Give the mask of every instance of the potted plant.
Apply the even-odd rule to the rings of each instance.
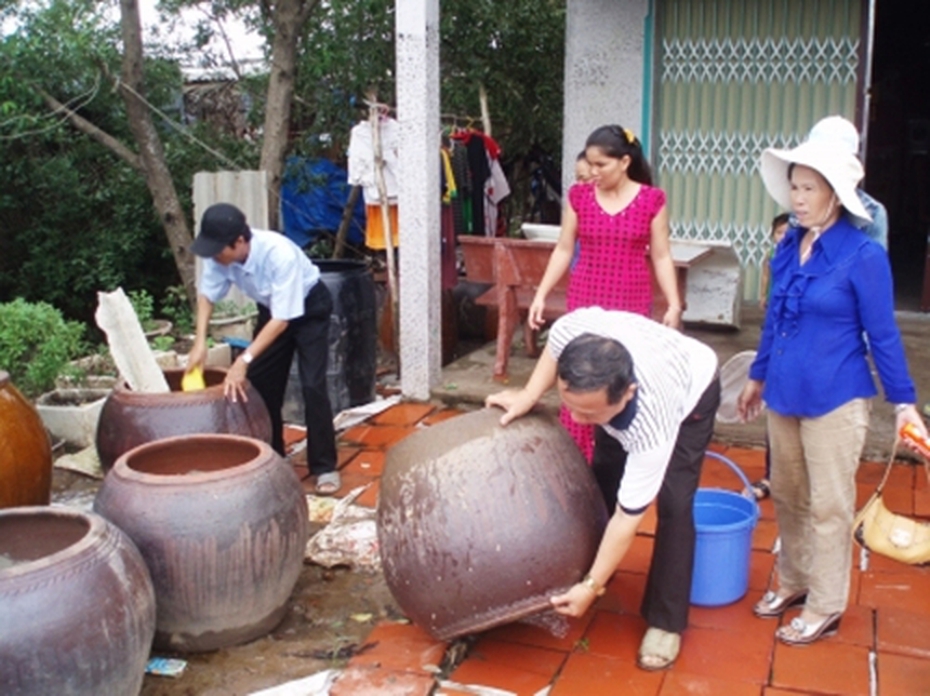
[[[255,303],[250,301],[240,304],[230,300],[222,300],[214,305],[213,312],[209,325],[209,332],[211,337],[218,341],[228,338],[251,340],[258,312]]]

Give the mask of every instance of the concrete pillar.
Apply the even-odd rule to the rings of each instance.
[[[439,28],[439,0],[396,0],[395,4],[396,24],[397,112],[401,135],[398,205],[400,240],[399,271],[399,354],[402,394],[411,399],[428,400],[431,386],[439,382],[441,369],[440,163]]]
[[[648,92],[644,90],[651,57],[646,55],[646,22],[651,0],[567,0],[565,64],[563,150],[563,191],[573,182],[574,161],[590,132],[600,125],[615,123],[631,129],[644,144],[649,144],[644,134],[644,97]]]

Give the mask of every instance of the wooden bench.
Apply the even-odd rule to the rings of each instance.
[[[467,281],[489,284],[493,286],[475,300],[478,305],[497,307],[498,319],[494,373],[494,379],[506,379],[507,364],[517,323],[522,321],[524,329],[524,343],[529,357],[538,357],[537,332],[529,328],[525,320],[537,288],[543,276],[554,246],[553,242],[510,238],[494,238],[471,236],[459,236],[458,241],[463,253]],[[544,319],[551,322],[566,313],[566,292],[569,274],[565,274],[548,295],[544,311]],[[690,253],[687,258],[675,259],[676,273],[680,297],[684,304],[688,268],[696,257]],[[660,320],[668,306],[653,277],[653,285],[655,298],[653,316]]]

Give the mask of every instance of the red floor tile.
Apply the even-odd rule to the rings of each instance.
[[[639,616],[602,611],[596,611],[594,617],[585,634],[582,645],[579,650],[587,653],[609,657],[634,663],[644,634],[647,628],[646,622]]]
[[[509,691],[521,696],[533,696],[550,683],[551,678],[498,663],[479,660],[469,657],[451,673],[450,680],[459,684],[489,687]]]
[[[930,614],[916,613],[912,611],[894,608],[882,608],[877,611],[877,635],[876,646],[878,651],[902,654],[926,659],[930,659]]]
[[[720,488],[728,490],[739,491],[743,490],[744,486],[738,476],[725,464],[711,457],[704,459],[699,486],[709,488]],[[764,471],[764,464],[755,464],[749,465],[734,461],[750,482],[762,478]],[[721,456],[733,459],[729,456],[735,449],[731,448]],[[752,450],[741,450],[743,454]],[[748,458],[746,454],[741,456]]]
[[[672,671],[732,681],[745,682],[761,685],[767,683],[771,666],[772,639],[764,627],[757,632],[748,633],[695,627],[687,630],[683,635],[681,653]]]
[[[710,677],[693,675],[672,671],[664,680],[658,696],[703,696],[707,695],[746,696],[761,696],[761,686],[743,682],[728,681]]]
[[[750,590],[744,598],[730,605],[719,607],[706,607],[692,606],[689,613],[689,626],[694,627],[729,631],[762,636],[765,640],[772,641],[778,620],[757,618],[752,612],[752,608],[759,600],[763,594],[762,590]]]
[[[606,592],[596,605],[597,610],[638,615],[645,590],[647,575],[640,573],[623,572],[617,571],[607,585]]]
[[[343,471],[341,474],[341,487],[336,497],[343,497],[355,489],[379,481],[378,477],[368,476],[354,472],[349,472]]]
[[[647,672],[636,667],[634,663],[609,657],[579,652],[575,652],[570,656],[548,696],[616,696],[621,693],[625,696],[657,696],[665,675],[659,672]]]
[[[374,479],[371,486],[370,486],[356,499],[355,503],[361,507],[376,508],[380,491],[380,479]]]
[[[358,453],[362,451],[358,448],[346,446],[339,446],[337,449],[337,468],[342,469],[350,463],[356,457]]]
[[[765,591],[770,585],[774,570],[776,556],[768,551],[752,550],[750,558],[749,590]]]
[[[482,635],[491,640],[508,642],[565,652],[573,650],[578,642],[583,636],[588,626],[593,618],[594,612],[590,611],[582,617],[568,619],[569,632],[563,637],[556,636],[544,629],[537,626],[518,622],[507,624],[491,629]]]
[[[378,425],[405,426],[412,426],[416,424],[435,410],[436,406],[431,404],[409,403],[401,403],[391,407],[370,419],[370,423]]]
[[[368,426],[364,425],[352,428],[343,433],[342,439],[347,442],[357,443],[367,448],[386,448],[396,443],[417,430],[411,426]]]
[[[771,684],[777,687],[828,694],[836,694],[846,696],[869,696],[870,691],[869,670],[869,652],[867,648],[842,643],[833,638],[828,638],[806,646],[788,646],[778,642],[775,647]]]
[[[385,452],[376,450],[356,450],[356,454],[348,463],[343,470],[346,473],[352,472],[368,476],[381,476],[383,472],[384,464],[386,456]]]
[[[432,413],[426,416],[420,423],[422,425],[430,426],[461,415],[466,412],[452,408],[447,408]]]
[[[877,663],[877,679],[881,696],[913,696],[930,693],[930,660],[907,656],[883,653],[879,653]]]
[[[875,611],[869,607],[852,604],[846,610],[843,615],[840,628],[835,639],[838,642],[874,649],[875,645]]]
[[[859,594],[859,604],[875,608],[896,608],[921,614],[930,614],[930,575],[875,572],[877,571],[862,572]]]
[[[763,690],[763,696],[821,696],[821,694],[817,694],[809,691],[787,690],[774,687],[765,687]]]
[[[643,535],[637,535],[617,569],[622,571],[640,573],[647,573],[650,565],[654,542],[653,538]]]
[[[352,667],[375,667],[398,672],[408,672],[426,675],[434,673],[430,669],[438,668],[444,656],[446,644],[433,638],[421,629],[411,624],[386,622],[376,625],[366,639],[366,644],[374,644],[374,647],[355,656],[349,661]]]
[[[770,497],[757,502],[760,509],[760,519],[774,521],[776,518],[774,503]]]
[[[757,524],[752,537],[752,549],[763,551],[771,551],[778,536],[778,530],[777,523],[771,520],[760,519]]]
[[[887,462],[862,462],[856,473],[856,482],[865,485],[871,485],[873,489],[879,484],[885,472]],[[886,487],[901,487],[912,489],[914,485],[914,475],[915,467],[909,464],[897,463],[892,466]]]
[[[747,467],[751,469],[755,469],[760,468],[764,470],[766,450],[763,448],[747,448],[730,446],[723,455],[742,468]]]
[[[893,512],[909,516],[914,514],[914,496],[912,488],[898,486],[894,487],[888,486],[883,491],[883,500],[887,508]],[[872,484],[857,484],[857,491],[856,508],[859,509],[867,502],[875,490],[876,486]]]
[[[930,485],[928,482],[926,474],[922,471],[917,471],[915,475],[914,500],[914,514],[917,516],[930,519]]]
[[[910,574],[930,576],[930,567],[905,564],[900,561],[873,552],[868,553],[868,566],[867,570],[886,573],[910,575]]]
[[[497,640],[484,636],[469,650],[468,659],[472,659],[500,664],[519,670],[536,674],[547,678],[547,683],[553,678],[567,658],[567,652],[548,649]]]
[[[286,452],[294,445],[306,439],[307,434],[305,426],[300,426],[289,424],[285,424],[283,427],[283,438]]]
[[[330,696],[385,696],[389,694],[393,696],[427,696],[432,693],[435,683],[433,677],[401,672],[395,672],[383,669],[349,666],[331,687]]]

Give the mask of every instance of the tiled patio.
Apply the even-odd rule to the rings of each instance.
[[[479,635],[464,659],[440,684],[436,672],[448,647],[411,624],[385,622],[375,627],[367,642],[374,646],[353,658],[331,692],[333,696],[506,694],[564,696],[631,694],[645,696],[697,695],[768,696],[811,694],[910,696],[930,693],[930,568],[914,568],[875,556],[864,558],[854,546],[851,602],[837,636],[806,647],[786,647],[773,639],[778,620],[759,620],[751,614],[751,605],[762,595],[773,571],[772,547],[778,534],[771,502],[766,500],[753,538],[749,592],[741,602],[721,608],[693,608],[679,659],[669,671],[648,673],[635,667],[636,653],[645,625],[637,613],[651,550],[655,518],[648,515],[633,546],[608,586],[608,591],[583,618],[571,621],[569,635],[559,639],[540,628],[518,623],[500,627]],[[387,448],[416,430],[457,415],[461,412],[427,404],[400,404],[341,434],[339,448],[344,494],[363,483],[374,483],[357,502],[374,507]],[[921,467],[896,463],[886,490],[886,503],[897,512],[930,518],[930,491]],[[760,478],[763,468],[762,450],[716,445],[712,448],[739,464],[750,479]],[[725,467],[707,459],[701,486],[739,488],[738,480]],[[860,504],[868,497],[882,474],[884,463],[864,462],[858,473]],[[466,686],[492,688],[501,692],[470,690]]]

